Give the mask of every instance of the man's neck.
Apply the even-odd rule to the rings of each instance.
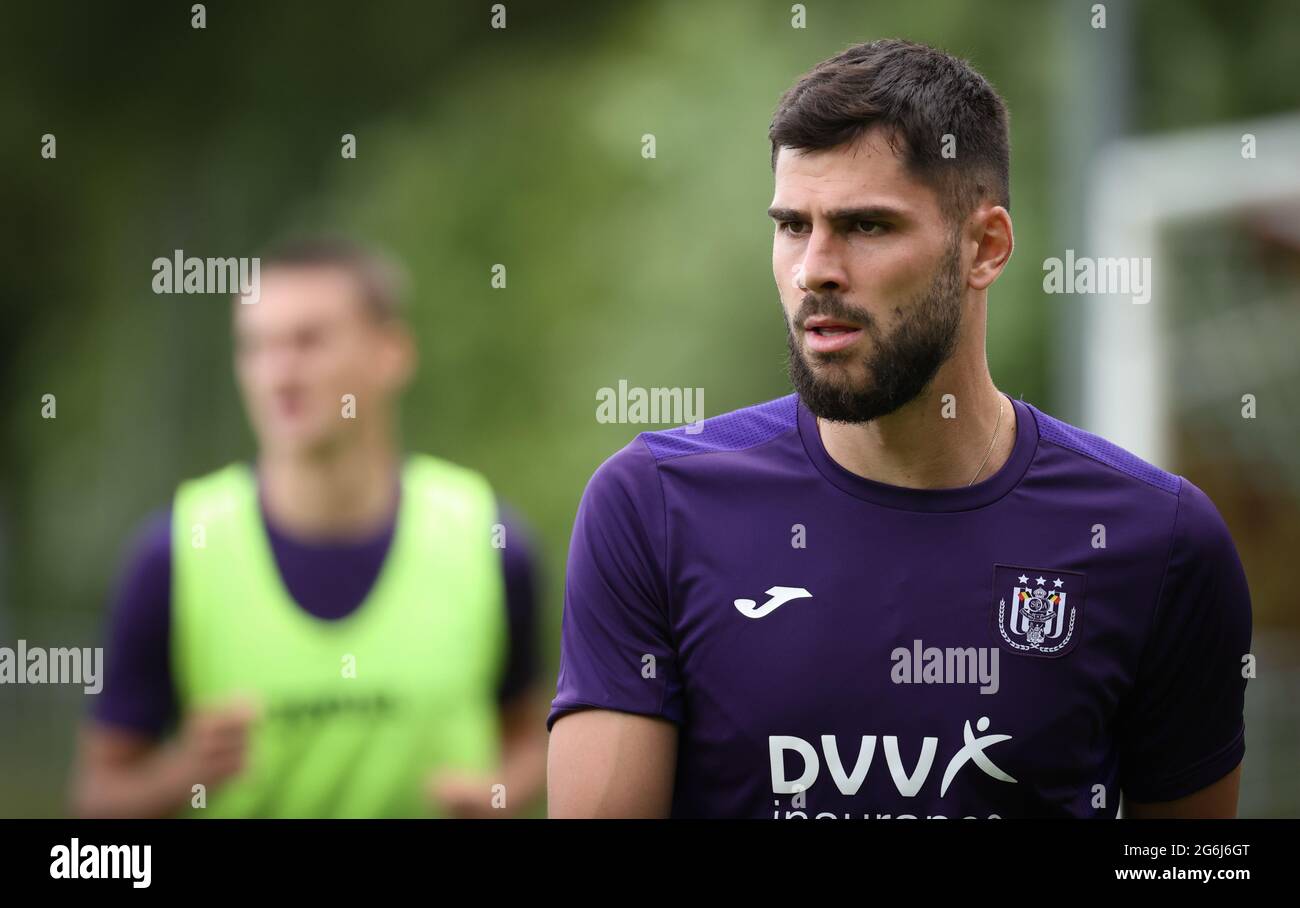
[[[339,539],[363,537],[375,533],[394,517],[399,489],[400,463],[393,446],[389,443],[359,441],[321,452],[298,456],[264,453],[258,460],[257,471],[262,503],[271,522],[289,534],[305,539]]]
[[[820,436],[828,455],[838,464],[858,476],[889,485],[920,489],[943,489],[963,487],[991,477],[1007,462],[1014,448],[1017,421],[1014,406],[998,391],[985,371],[982,378],[964,390],[936,380],[925,392],[892,414],[863,424],[844,424],[818,420]],[[953,399],[945,403],[945,394],[953,394]]]

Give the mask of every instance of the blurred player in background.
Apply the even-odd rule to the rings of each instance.
[[[128,564],[111,620],[106,650],[107,680],[81,735],[72,796],[77,814],[104,816],[257,816],[290,817],[502,816],[526,807],[542,789],[545,761],[544,703],[535,691],[535,571],[522,526],[502,509],[482,475],[430,456],[403,454],[396,431],[396,398],[413,372],[417,355],[401,312],[401,279],[391,263],[346,241],[317,240],[298,244],[262,261],[260,300],[233,305],[237,378],[259,448],[256,465],[239,463],[180,485],[171,507],[145,530]]]

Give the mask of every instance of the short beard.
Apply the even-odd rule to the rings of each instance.
[[[837,295],[818,296],[808,293],[793,320],[787,323],[789,379],[807,408],[821,419],[842,423],[864,423],[892,413],[919,396],[956,349],[962,317],[960,246],[954,237],[929,287],[904,308],[899,325],[887,336],[882,335],[876,320],[868,313],[850,307]],[[859,386],[818,377],[798,348],[793,324],[801,324],[812,315],[824,315],[861,324],[865,333],[870,334],[874,345],[863,361],[865,377]],[[849,354],[811,354],[824,362],[847,361]]]

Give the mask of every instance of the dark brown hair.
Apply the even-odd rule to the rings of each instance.
[[[404,313],[407,278],[404,269],[388,256],[345,237],[333,236],[315,236],[295,239],[278,245],[262,256],[260,268],[263,272],[276,268],[335,268],[353,278],[367,313],[377,321],[384,322],[402,318]]]
[[[892,148],[912,174],[935,190],[947,220],[958,224],[986,198],[1010,210],[1008,113],[1004,102],[990,83],[965,61],[928,46],[899,39],[884,39],[856,45],[817,65],[782,96],[769,130],[773,171],[782,146],[797,150],[821,150],[852,142],[872,128],[883,128]],[[945,134],[955,137],[955,157],[943,157]]]

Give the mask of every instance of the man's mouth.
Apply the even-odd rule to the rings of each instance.
[[[862,328],[855,324],[823,316],[813,316],[804,321],[805,342],[811,351],[819,353],[829,353],[845,349],[858,341],[863,333]]]
[[[294,418],[299,416],[306,410],[306,395],[295,392],[283,392],[274,395],[272,404],[275,414],[283,418]]]

